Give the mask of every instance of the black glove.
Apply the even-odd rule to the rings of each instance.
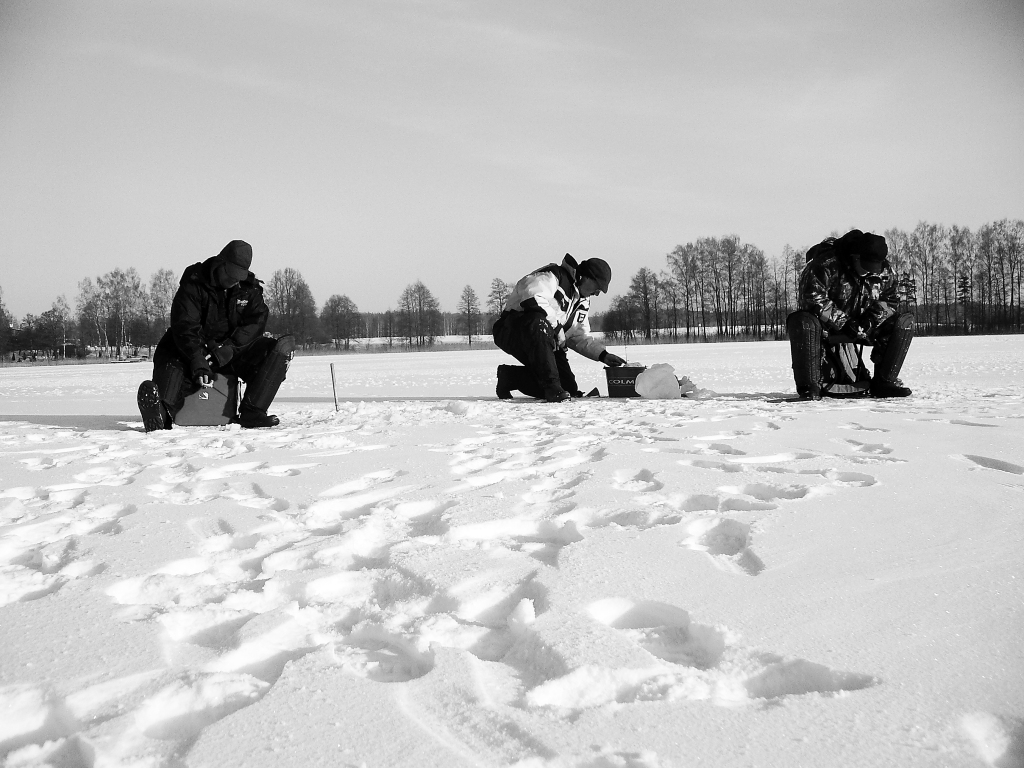
[[[211,361],[219,368],[226,366],[234,356],[234,348],[226,344],[224,344],[211,351]]]
[[[201,386],[208,386],[212,380],[213,374],[209,367],[198,367],[193,369],[193,379],[195,383]]]
[[[601,354],[599,357],[599,361],[610,367],[618,367],[626,364],[626,360],[605,350]]]

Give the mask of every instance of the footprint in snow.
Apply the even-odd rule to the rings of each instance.
[[[187,676],[160,691],[144,702],[135,714],[136,727],[145,735],[159,740],[184,741],[194,738],[205,728],[230,714],[259,700],[271,688],[268,684],[247,674],[214,673],[197,676]]]
[[[954,458],[962,458],[975,465],[977,465],[973,468],[983,468],[1018,475],[1024,475],[1024,467],[1007,461],[978,455],[965,454],[961,456],[954,456]]]
[[[750,526],[733,519],[712,517],[694,521],[686,528],[690,536],[681,543],[691,550],[704,552],[711,558],[716,567],[753,576],[760,574],[765,568],[763,561],[750,549]]]
[[[130,464],[96,467],[74,475],[74,480],[85,485],[108,486],[121,486],[132,483],[134,476],[143,470],[142,466]]]
[[[629,470],[619,470],[614,473],[612,487],[618,490],[636,493],[645,493],[657,491],[663,488],[664,484],[656,479],[653,472],[647,469],[642,469],[636,472]]]
[[[0,605],[38,599],[54,593],[70,581],[100,574],[107,567],[103,563],[84,557],[83,537],[100,534],[113,535],[121,532],[120,518],[135,512],[133,505],[109,504],[96,508],[86,505],[37,522],[23,523],[9,530],[0,530]]]
[[[587,610],[593,621],[611,628],[648,654],[649,664],[635,667],[581,665],[563,676],[547,680],[526,693],[526,705],[570,713],[599,706],[661,700],[706,700],[718,705],[735,706],[788,696],[814,693],[827,695],[859,690],[879,684],[878,678],[866,674],[836,671],[818,663],[766,653],[741,645],[738,635],[721,626],[712,627],[691,622],[688,612],[666,603],[610,598],[591,603]]]
[[[384,483],[388,483],[405,474],[402,470],[385,469],[379,471],[368,473],[356,479],[333,486],[321,492],[319,496],[327,498],[346,496],[362,491],[368,490]]]
[[[762,456],[737,455],[728,457],[723,460],[717,460],[697,458],[679,460],[679,464],[686,466],[691,466],[728,472],[741,472],[748,468],[756,469],[763,465],[786,463],[815,458],[818,454],[805,451],[798,451]],[[769,472],[775,468],[765,467]]]
[[[883,443],[866,443],[846,438],[845,442],[851,446],[855,452],[864,454],[879,455],[886,455],[892,453],[892,448]]]
[[[0,522],[25,522],[40,516],[72,509],[84,503],[88,493],[79,483],[41,487],[21,486],[0,491],[0,499],[13,499],[0,512]]]
[[[883,428],[866,426],[856,422],[850,422],[849,424],[839,425],[839,429],[886,433],[890,430]]]
[[[724,493],[729,494],[748,496],[763,502],[773,502],[779,500],[796,500],[805,498],[810,494],[812,489],[808,486],[800,484],[778,485],[767,483],[750,483],[742,486],[722,486],[718,490]]]

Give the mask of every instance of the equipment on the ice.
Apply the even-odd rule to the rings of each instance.
[[[660,363],[654,365],[637,375],[635,383],[635,390],[640,397],[650,399],[675,399],[681,396],[679,382],[675,375],[673,367],[668,364]]]
[[[211,384],[200,388],[185,397],[182,407],[174,416],[174,423],[179,426],[222,426],[236,421],[238,410],[238,380],[237,376],[213,373],[211,379]]]
[[[606,367],[605,371],[608,384],[609,397],[638,397],[650,399],[672,399],[696,393],[696,386],[686,377],[677,377],[672,366],[664,363],[656,364],[649,367],[638,363],[628,363],[617,367]]]
[[[605,371],[608,388],[609,397],[617,398],[640,397],[636,389],[636,380],[639,375],[646,370],[646,366],[626,363],[626,365],[614,367],[606,367]]]

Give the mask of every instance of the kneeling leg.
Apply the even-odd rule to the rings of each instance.
[[[911,390],[903,386],[898,377],[914,335],[915,318],[910,312],[894,316],[880,327],[875,335],[875,344],[871,357],[874,364],[874,372],[871,385],[872,394],[877,397],[901,397],[911,395]]]
[[[267,338],[260,339],[233,360],[231,366],[247,385],[241,404],[239,420],[242,427],[259,427],[276,426],[280,420],[267,412],[285,378],[290,357],[295,348],[294,337],[286,336],[278,340]]]
[[[804,399],[820,399],[821,342],[822,328],[819,319],[808,311],[797,311],[790,314],[787,319],[787,329],[790,340],[792,363],[796,388],[799,396]]]

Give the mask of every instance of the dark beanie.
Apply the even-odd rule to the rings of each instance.
[[[252,246],[246,242],[241,240],[231,240],[217,256],[224,261],[227,273],[232,279],[240,281],[245,279],[248,275],[252,259]]]
[[[888,253],[887,244],[884,237],[871,233],[865,233],[862,238],[860,248],[861,264],[870,271],[875,272],[881,272],[883,265]]]
[[[859,256],[861,265],[870,272],[880,272],[888,252],[887,244],[884,237],[871,233],[865,233],[855,228],[835,241],[834,247],[837,253],[846,259],[851,258],[855,255]]]
[[[596,281],[600,290],[607,293],[612,275],[611,267],[604,260],[597,258],[587,259],[580,263],[577,272],[578,278],[589,277]]]

